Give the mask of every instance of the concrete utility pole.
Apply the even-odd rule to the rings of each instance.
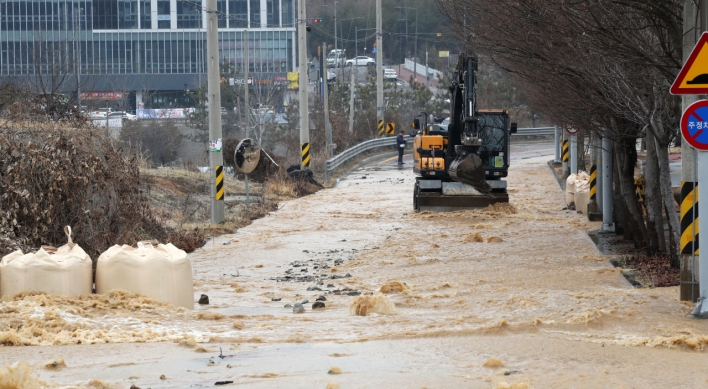
[[[613,164],[612,157],[613,149],[612,140],[604,136],[602,139],[602,206],[603,220],[602,231],[614,232],[613,215],[613,199],[612,192],[613,186],[612,181],[613,173],[612,175]]]
[[[570,174],[578,174],[578,149],[577,134],[571,134],[570,137],[570,166],[571,164],[570,170]]]
[[[560,147],[561,129],[557,126],[555,126],[555,135],[554,139],[555,147],[554,145],[555,150],[555,154],[554,163],[560,163],[560,151],[561,153]]]
[[[349,132],[353,134],[354,118],[354,107],[355,85],[355,68],[353,65],[350,69],[350,79],[351,77],[350,86],[350,103],[349,124]]]
[[[326,66],[326,58],[323,51],[323,64],[325,64],[324,73],[325,71],[323,90],[323,97],[324,111],[325,125],[327,148],[327,152],[328,158],[332,158],[332,133],[331,126],[329,118],[328,93],[328,78]],[[326,42],[323,42],[323,48],[326,47]]]
[[[222,127],[221,122],[221,111],[219,53],[218,46],[218,31],[217,4],[216,0],[206,0],[207,24],[208,87],[209,143],[216,142],[217,148],[210,147],[209,157],[210,161],[210,177],[211,183],[210,187],[211,201],[211,223],[216,224],[224,221],[224,213],[223,162],[223,156],[221,150]]]
[[[249,47],[248,30],[244,30],[243,34],[244,40],[244,105],[245,113],[244,111],[245,119],[245,138],[248,138],[250,125],[250,116],[249,93],[249,86],[248,82],[250,61],[249,58]]]
[[[681,225],[691,227],[698,215],[692,203],[698,200],[694,197],[698,181],[694,167],[696,160],[696,150],[684,140],[681,144],[682,167],[681,172],[681,209],[680,219]],[[680,301],[696,301],[699,295],[697,275],[695,271],[698,267],[698,259],[693,248],[694,233],[689,231],[681,236],[680,295]],[[683,62],[686,62],[697,41],[697,37],[700,33],[694,23],[699,10],[694,1],[685,1],[684,9],[683,44]],[[691,95],[682,95],[682,112],[697,100],[697,96]],[[708,7],[701,7],[701,11],[708,10]]]
[[[382,0],[376,0],[376,71],[377,93],[377,121],[384,120],[384,104],[383,87],[382,42]]]
[[[301,169],[309,167],[310,161],[309,119],[308,96],[307,52],[306,25],[307,21],[306,10],[306,0],[299,0],[298,12],[299,16],[297,25],[298,29],[299,77],[299,102],[300,124],[301,162]]]

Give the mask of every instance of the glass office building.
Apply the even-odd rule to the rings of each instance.
[[[179,95],[179,91],[193,89],[206,82],[206,11],[202,0],[8,0],[0,3],[0,80],[40,77],[55,79],[65,78],[58,92],[70,93],[76,89],[75,75],[79,73],[81,92],[123,92],[136,96],[136,105],[140,105],[143,92]],[[295,15],[294,0],[217,0],[219,15],[219,43],[221,60],[231,63],[236,77],[244,72],[244,46],[249,46],[249,78],[265,82],[285,79],[286,73],[295,70]]]

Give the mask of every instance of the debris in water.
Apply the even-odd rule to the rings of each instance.
[[[53,370],[60,369],[66,367],[66,366],[65,362],[63,358],[55,358],[45,364],[44,368],[51,370]]]
[[[216,386],[221,385],[225,385],[233,383],[235,381],[219,381],[215,383]]]
[[[489,358],[483,365],[483,367],[492,368],[496,368],[504,366],[504,364],[501,360],[494,358]]]
[[[494,236],[490,237],[487,240],[488,243],[500,243],[504,242],[502,238]]]
[[[270,300],[276,302],[281,301],[281,298],[273,298]]]
[[[466,236],[464,240],[465,243],[478,242],[484,242],[484,238],[478,233],[474,232],[476,233],[472,233]]]
[[[318,301],[327,301],[326,297],[324,296],[320,296],[315,300]]]
[[[192,337],[191,338],[185,339],[180,341],[179,344],[181,346],[192,348],[196,347],[198,345],[197,344],[196,340]]]
[[[380,293],[408,293],[409,289],[406,284],[396,280],[391,280],[382,285],[380,289]]]
[[[334,382],[329,382],[327,386],[326,385],[326,389],[340,389],[340,385],[338,383]]]
[[[205,294],[201,294],[200,298],[198,302],[198,304],[203,305],[208,305],[209,303],[209,299],[208,295]]]
[[[330,357],[345,357],[349,356],[348,354],[338,353],[332,353],[334,354],[329,354]]]
[[[269,372],[270,373],[266,373],[258,375],[248,375],[249,378],[273,378],[278,377],[278,374]]]
[[[142,389],[134,384],[132,384],[130,388],[131,389]]]
[[[167,380],[167,377],[164,375],[160,375],[160,380]]]
[[[334,366],[329,369],[328,374],[329,374],[335,375],[342,374],[342,372],[341,368],[337,367],[338,366]]]
[[[511,385],[504,381],[497,383],[497,389],[528,389],[528,384],[524,382],[517,382]]]
[[[367,295],[358,297],[352,300],[350,304],[350,315],[366,316],[370,313],[376,313],[384,315],[392,315],[397,314],[394,304],[383,294],[377,295]]]
[[[198,312],[196,317],[200,320],[220,320],[224,318],[225,317],[223,314],[215,312],[204,311],[202,312]]]
[[[295,303],[293,307],[293,313],[303,313],[306,311],[301,303]]]
[[[312,309],[318,309],[325,308],[325,303],[321,301],[318,301],[312,304]]]
[[[30,366],[30,365],[24,362],[18,362],[12,365],[0,368],[0,388],[26,388],[31,389],[45,387],[46,383],[40,380],[38,375]]]
[[[233,324],[233,326],[235,329],[242,330],[246,327],[245,326],[242,322],[238,321],[234,321]]]

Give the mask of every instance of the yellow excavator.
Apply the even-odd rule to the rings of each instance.
[[[423,111],[414,120],[412,126],[416,132],[414,144],[414,171],[417,175],[414,190],[414,210],[419,211],[430,211],[441,212],[484,207],[497,203],[509,201],[506,182],[503,178],[507,177],[510,160],[509,152],[510,134],[517,132],[517,123],[511,123],[507,110],[477,110],[476,101],[476,83],[477,61],[476,57],[460,54],[458,64],[450,86],[451,98],[450,120],[447,128],[434,124],[427,124],[427,114]]]

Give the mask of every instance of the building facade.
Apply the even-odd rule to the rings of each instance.
[[[25,79],[51,89],[50,93],[74,93],[78,86],[86,100],[129,96],[129,108],[165,108],[189,105],[186,91],[193,90],[206,82],[206,10],[203,0],[8,0],[0,3],[0,81]],[[244,71],[244,46],[249,46],[249,78],[262,83],[276,85],[295,69],[295,0],[218,0],[220,59],[231,67],[231,75],[237,79]]]

